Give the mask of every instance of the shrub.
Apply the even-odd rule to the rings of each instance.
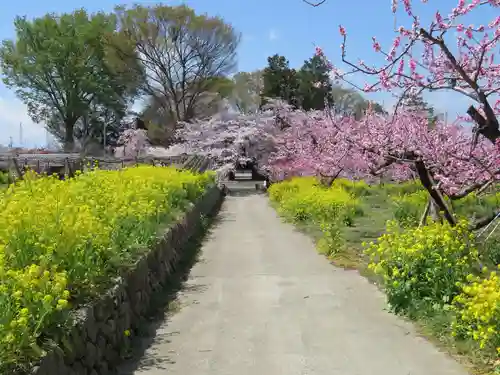
[[[9,174],[6,172],[1,172],[0,170],[0,185],[5,185],[9,184]]]
[[[288,196],[294,193],[313,187],[319,187],[318,181],[313,177],[299,177],[301,178],[296,178],[271,185],[268,191],[271,200],[278,203],[282,201],[285,195]]]
[[[362,180],[358,181],[351,180],[347,179],[338,179],[334,181],[333,186],[340,187],[357,197],[361,197],[366,196],[371,194],[375,188],[375,186],[369,184]]]
[[[315,179],[309,178],[295,178],[278,184],[271,185],[269,192],[271,200],[278,203],[278,211],[286,218],[295,223],[302,222],[314,222],[319,223],[339,220],[349,226],[355,216],[362,214],[360,203],[356,198],[341,187],[335,186],[328,188],[320,186]]]
[[[391,200],[395,218],[402,226],[409,227],[418,225],[421,216],[428,201],[429,197],[428,193],[424,190],[419,190],[414,192],[408,193],[391,195]],[[455,214],[459,218],[469,218],[475,215],[481,217],[492,214],[498,206],[500,202],[500,194],[486,195],[480,197],[472,193],[458,200],[451,200],[445,196],[446,202],[451,206]]]
[[[285,218],[294,223],[311,223],[321,230],[322,236],[318,243],[318,247],[321,252],[329,256],[340,250],[344,244],[340,228],[345,225],[352,225],[354,218],[362,214],[360,203],[354,196],[339,185],[335,184],[329,188],[321,186],[315,178],[295,178],[291,180],[272,185],[269,190],[270,199],[278,205],[278,212]]]
[[[420,218],[427,203],[429,198],[429,196],[427,192],[423,190],[407,194],[392,196],[391,199],[391,203],[393,207],[394,217],[402,227],[411,227],[419,225]]]
[[[416,180],[410,180],[410,181],[395,183],[386,183],[378,186],[378,188],[384,191],[389,195],[398,195],[411,194],[420,191],[424,189],[420,182]]]
[[[147,246],[153,242],[160,227],[174,221],[190,202],[196,200],[213,181],[213,176],[208,174],[197,175],[172,168],[156,168],[147,165],[118,171],[95,170],[63,181],[53,177],[38,178],[29,172],[24,179],[0,193],[0,205],[2,212],[0,220],[0,373],[11,373],[13,366],[38,359],[44,353],[40,347],[44,340],[62,334],[68,317],[68,309],[93,297],[107,287],[112,279],[134,262]]]
[[[500,356],[500,276],[494,271],[484,278],[478,276],[468,275],[466,283],[459,283],[462,292],[453,299],[453,308],[456,313],[456,318],[452,325],[453,335],[463,338],[471,338],[478,343],[480,348],[487,348],[496,351],[498,356]]]
[[[496,210],[500,203],[500,193],[496,194],[484,195],[479,196],[473,193],[472,193],[459,200],[452,201],[452,205],[454,210],[456,214],[462,217],[471,217],[475,215],[477,217],[483,217],[492,214]]]
[[[469,235],[466,221],[454,227],[444,224],[433,223],[420,228],[402,229],[394,222],[389,222],[387,232],[366,248],[366,253],[370,258],[369,268],[383,278],[389,304],[396,313],[405,313],[412,315],[419,310],[440,307],[450,303],[460,290],[456,283],[463,281],[477,263],[479,254],[472,242],[473,236]]]
[[[493,235],[486,239],[478,239],[478,247],[483,260],[485,264],[492,265],[496,265],[500,264],[500,238],[498,233],[494,233]],[[488,231],[485,235],[486,236],[488,235]]]
[[[345,243],[341,230],[341,224],[337,221],[330,222],[323,222],[319,223],[319,227],[321,231],[322,235],[318,242],[317,246],[320,252],[328,257],[332,257],[342,249]]]

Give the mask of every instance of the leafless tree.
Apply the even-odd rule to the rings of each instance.
[[[174,7],[162,5],[148,7],[137,5],[130,9],[120,7],[116,9],[121,29],[133,43],[139,56],[145,78],[144,93],[153,98],[157,104],[176,121],[186,121],[193,118],[197,104],[207,91],[213,91],[221,78],[232,72],[236,65],[236,51],[240,38],[231,25],[225,23],[221,18],[198,15],[190,8],[184,5]]]

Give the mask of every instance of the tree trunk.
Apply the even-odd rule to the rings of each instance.
[[[422,215],[419,223],[419,227],[425,225],[426,221],[427,218],[433,202],[431,198],[429,198],[424,211]]]
[[[442,223],[442,216],[441,216],[439,208],[435,201],[431,199],[430,211],[430,215],[432,219],[432,221]]]
[[[453,214],[447,205],[442,195],[439,191],[435,186],[433,179],[422,160],[416,160],[415,165],[420,181],[431,197],[435,206],[430,208],[432,214],[434,207],[438,213],[441,211],[443,212],[444,216],[450,225],[455,226],[457,222]]]
[[[65,125],[64,147],[64,151],[70,153],[74,151],[74,127],[75,121],[70,120],[66,120],[64,125]]]
[[[486,118],[473,107],[475,106],[470,106],[466,113],[473,119],[477,125],[476,129],[479,134],[481,134],[491,142],[494,144],[499,137],[500,139],[500,133],[498,120],[495,115],[491,107],[485,98],[483,102]]]

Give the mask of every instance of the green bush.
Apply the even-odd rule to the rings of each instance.
[[[431,307],[441,307],[450,303],[460,291],[458,283],[464,281],[466,277],[478,264],[479,254],[473,242],[473,236],[469,234],[466,221],[454,227],[444,224],[433,223],[424,227],[403,229],[394,222],[388,222],[387,232],[366,248],[365,252],[370,258],[369,268],[382,277],[387,295],[389,304],[396,313],[405,313],[412,315],[417,311]]]
[[[478,248],[483,259],[485,264],[496,265],[500,264],[500,235],[496,233],[487,239],[478,239],[479,243]]]
[[[395,218],[402,227],[412,227],[419,224],[420,218],[427,203],[429,198],[427,191],[422,190],[416,192],[391,196],[391,202]]]
[[[9,174],[6,172],[0,172],[0,185],[7,185],[9,182]]]
[[[429,199],[429,194],[424,190],[416,190],[418,191],[392,194],[390,196],[395,218],[403,227],[410,227],[418,225],[421,216]],[[463,198],[456,200],[451,200],[445,196],[445,200],[450,207],[457,218],[461,219],[470,218],[474,216],[479,217],[490,215],[500,206],[500,192],[499,194],[478,196],[474,194],[470,194]],[[397,191],[397,189],[390,188],[391,191]],[[401,191],[410,191],[405,188]]]
[[[461,199],[457,200],[451,201],[453,209],[458,216],[466,218],[469,218],[473,216],[480,217],[490,215],[499,207],[500,203],[500,193],[496,194],[477,196],[476,194],[472,193]]]
[[[272,185],[269,190],[270,199],[277,207],[279,214],[289,221],[298,224],[312,224],[321,230],[322,236],[318,244],[320,251],[330,256],[342,247],[342,241],[341,226],[352,225],[355,217],[363,214],[359,200],[352,194],[345,190],[342,186],[335,184],[329,188],[321,186],[315,178],[306,178],[298,178]]]
[[[338,179],[334,181],[333,186],[343,188],[343,189],[357,197],[361,197],[371,195],[374,191],[376,189],[375,185],[370,185],[363,180],[359,181],[355,181],[347,179]]]
[[[387,194],[393,196],[399,195],[410,194],[420,191],[424,189],[420,182],[416,180],[412,180],[404,182],[396,183],[389,183],[378,185],[378,189],[382,190]]]
[[[334,221],[338,219],[346,225],[350,225],[355,217],[362,214],[360,203],[354,196],[341,187],[335,185],[329,188],[321,186],[316,180],[308,178],[295,178],[291,180],[272,185],[269,190],[269,194],[272,201],[278,204],[278,210],[284,217],[293,222],[320,222]]]

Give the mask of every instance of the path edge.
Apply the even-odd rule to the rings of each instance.
[[[191,205],[177,222],[165,230],[158,238],[155,245],[140,258],[130,270],[117,279],[112,287],[96,301],[76,311],[75,321],[67,337],[43,357],[37,366],[32,367],[28,373],[34,375],[95,375],[115,373],[117,367],[129,354],[132,344],[132,340],[143,323],[148,322],[148,313],[154,303],[153,296],[167,286],[170,278],[175,272],[181,261],[189,241],[203,230],[205,218],[216,215],[220,208],[225,196],[224,192],[217,186],[211,186],[195,203]]]

